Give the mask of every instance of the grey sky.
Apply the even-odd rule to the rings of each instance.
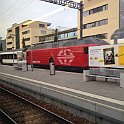
[[[52,23],[51,28],[55,28],[56,26],[60,26],[69,28],[76,27],[77,25],[77,10],[73,9],[67,8],[64,9],[64,7],[57,5],[52,4],[40,1],[41,0],[0,0],[0,36],[4,37],[2,38],[4,39],[6,35],[6,29],[12,26],[13,23],[20,23],[26,20],[30,19],[34,19],[42,21],[44,21]],[[51,12],[51,16],[45,17],[45,15],[50,15]],[[78,1],[80,0],[76,0]]]

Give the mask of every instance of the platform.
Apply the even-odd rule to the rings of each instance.
[[[105,114],[107,117],[108,115],[109,114],[116,119],[116,115],[112,115],[112,111],[117,111],[117,112],[122,115],[118,115],[117,120],[120,118],[120,122],[124,122],[124,89],[119,87],[119,83],[113,82],[96,81],[88,82],[83,82],[83,74],[79,73],[66,72],[60,71],[56,71],[56,75],[50,75],[50,71],[49,70],[39,69],[34,69],[32,73],[32,71],[26,71],[24,72],[20,70],[14,70],[12,66],[0,65],[0,73],[1,77],[3,76],[7,77],[11,77],[14,79],[22,80],[26,82],[26,81],[38,86],[42,87],[46,87],[49,89],[53,89],[54,91],[58,91],[63,93],[71,95],[77,97],[82,99],[80,100],[85,100],[90,103],[95,104],[95,105],[96,108],[89,107],[90,110],[95,109],[97,109],[98,105],[97,107],[98,104],[101,109],[96,110],[100,112],[100,114]],[[104,107],[112,110],[111,111],[111,112],[102,108],[104,108]],[[80,102],[75,104],[77,105],[79,104],[79,106],[83,104],[83,102],[81,103]],[[88,109],[88,106],[86,106],[86,109]],[[69,102],[68,99],[67,102]],[[70,101],[72,100],[71,98]]]

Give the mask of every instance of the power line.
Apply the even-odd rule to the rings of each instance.
[[[0,16],[1,16],[6,13],[9,11],[7,10],[10,10],[13,6],[19,2],[19,0],[18,0],[14,2],[10,7],[0,14]]]
[[[21,5],[20,6],[22,7],[18,7],[18,10],[17,8],[15,12],[15,10],[11,12],[11,14],[5,19],[7,20],[2,20],[1,24],[2,24],[7,21],[10,21],[10,17],[11,18],[15,17],[12,15],[14,15],[21,11],[27,6],[32,3],[32,1],[28,0],[26,1]],[[26,2],[30,1],[29,3]],[[27,3],[27,4],[26,5],[26,3]],[[13,12],[14,12],[14,13],[13,14]]]
[[[31,0],[30,3],[26,4],[29,0],[25,1],[25,3],[23,3],[23,6],[21,5],[21,8],[18,7],[18,9],[16,9],[16,11],[15,10],[11,12],[11,15],[9,15],[5,21],[3,20],[3,22],[2,23],[5,23],[5,21],[10,21],[10,19],[12,19],[13,17],[16,17],[12,15],[16,15],[17,17],[18,15],[15,14],[19,13],[21,11],[24,10],[23,8],[24,8],[33,2]],[[19,11],[19,10],[21,10]],[[34,1],[33,1],[34,2]],[[60,13],[59,14],[60,14]]]

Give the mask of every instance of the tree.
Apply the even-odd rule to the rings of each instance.
[[[58,42],[58,29],[56,27],[54,37],[54,42]]]
[[[0,46],[0,51],[3,51],[2,42]]]
[[[22,42],[22,48],[23,48],[27,47],[25,45],[25,41],[23,37]]]

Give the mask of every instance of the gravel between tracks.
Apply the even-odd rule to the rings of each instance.
[[[69,113],[69,112],[57,107],[57,106],[54,105],[49,103],[44,102],[35,98],[24,93],[19,92],[14,90],[15,89],[11,89],[6,87],[1,84],[0,85],[0,86],[5,88],[21,96],[22,97],[23,97],[32,102],[35,103],[40,106],[60,116],[68,120],[69,120],[75,124],[95,124],[94,122],[90,122],[90,121],[84,118],[76,116],[76,115]],[[26,121],[29,122],[26,124],[42,124],[40,123],[45,124],[58,124],[57,122],[51,119],[50,121],[43,119],[39,118],[42,116],[40,114],[36,114],[35,110],[36,111],[35,107],[32,111],[28,111],[28,112],[24,110],[28,109],[28,107],[26,107],[26,108],[22,105],[23,107],[23,109],[20,108],[24,116],[25,114],[26,118],[24,118],[25,122],[26,120],[27,119],[32,121]],[[21,116],[21,114],[19,113],[14,114],[15,118],[17,115]],[[16,101],[12,101],[15,102],[15,113],[16,111]],[[35,122],[34,120],[33,122],[32,119],[32,118],[36,118]],[[21,123],[24,121],[20,120]],[[20,107],[21,105],[22,103],[20,103]],[[11,106],[9,109],[11,110]],[[27,117],[28,114],[28,119]],[[31,116],[33,115],[34,117]],[[19,117],[18,119],[20,119]],[[9,100],[8,101],[9,103]],[[18,103],[19,105],[19,102]]]

